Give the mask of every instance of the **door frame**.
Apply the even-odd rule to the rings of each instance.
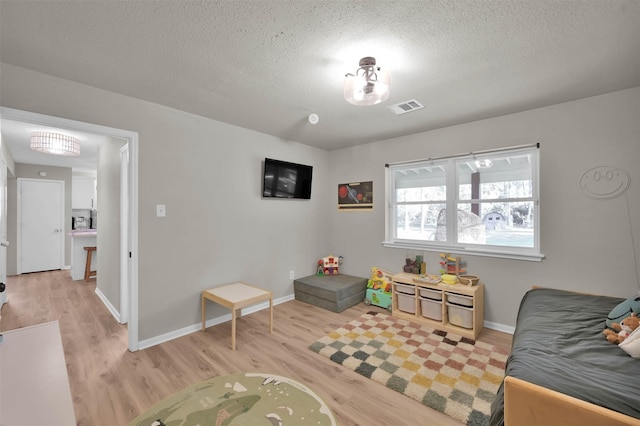
[[[0,283],[6,283],[7,249],[8,242],[7,229],[7,215],[8,211],[7,204],[7,189],[8,171],[6,162],[2,150],[2,143],[0,139],[0,223]],[[0,293],[0,309],[7,300],[6,293],[6,289],[4,294]]]
[[[138,329],[138,186],[139,138],[137,132],[67,119],[4,107],[0,107],[0,115],[5,118],[17,121],[55,127],[70,130],[98,134],[125,140],[128,147],[129,155],[128,180],[128,205],[129,209],[128,216],[128,236],[130,257],[126,263],[120,267],[128,271],[128,289],[126,293],[129,297],[128,310],[128,349],[133,352],[139,350]]]
[[[129,289],[130,275],[129,277],[130,268],[124,268],[123,266],[129,263],[129,165],[129,145],[124,145],[120,150],[120,252],[120,324],[126,324],[129,320]]]
[[[18,275],[23,274],[22,265],[22,226],[20,225],[22,222],[22,186],[23,182],[38,182],[55,183],[60,185],[60,210],[61,226],[62,226],[59,238],[60,250],[60,257],[58,261],[60,269],[62,269],[65,263],[64,259],[65,255],[65,240],[64,236],[65,208],[65,182],[61,180],[40,179],[30,178],[19,178],[17,180],[17,212],[16,247],[16,271]]]

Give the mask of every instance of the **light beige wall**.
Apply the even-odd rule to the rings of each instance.
[[[64,181],[65,201],[65,266],[70,265],[70,247],[71,243],[69,233],[71,230],[71,198],[72,172],[70,168],[33,165],[29,164],[15,163],[15,176],[8,178],[7,185],[7,229],[8,239],[11,243],[7,250],[7,275],[13,275],[17,274],[17,254],[16,250],[17,232],[17,178],[24,178],[48,180],[57,180]],[[39,175],[40,171],[46,172],[46,178]]]
[[[485,318],[490,322],[513,326],[520,301],[525,291],[534,285],[547,286],[631,298],[640,288],[637,277],[631,236],[635,239],[635,252],[640,253],[640,95],[640,87],[627,90],[548,107],[331,152],[331,171],[329,185],[335,189],[339,183],[374,180],[374,212],[343,213],[332,211],[329,218],[333,248],[347,258],[342,269],[347,273],[366,276],[372,265],[399,272],[407,255],[412,257],[421,253],[383,247],[385,220],[384,194],[385,182],[385,163],[451,155],[540,142],[541,250],[547,256],[541,263],[471,256],[463,256],[468,262],[470,272],[479,275],[486,284]],[[625,196],[609,200],[588,199],[578,188],[578,178],[587,170],[602,164],[626,170],[631,176],[631,187]],[[426,252],[427,269],[438,271],[438,253]],[[429,114],[427,109],[414,114]]]
[[[200,319],[200,292],[204,289],[230,282],[245,281],[272,290],[275,299],[293,295],[293,283],[288,272],[294,270],[296,278],[315,272],[315,260],[328,252],[326,212],[334,198],[322,183],[328,180],[328,152],[160,106],[2,63],[0,71],[0,86],[2,106],[138,132],[139,138],[139,339],[143,340],[197,324]],[[262,160],[267,157],[313,165],[314,171],[311,200],[261,200]],[[167,204],[167,217],[155,217],[155,204]],[[229,314],[223,307],[210,306],[209,317]]]
[[[97,287],[120,313],[120,195],[120,148],[125,145],[124,141],[113,140],[101,144],[98,149],[97,176],[98,223],[97,246],[97,258],[99,272],[97,276]]]

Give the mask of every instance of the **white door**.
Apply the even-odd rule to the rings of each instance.
[[[28,179],[18,178],[18,246],[17,273],[25,273],[61,269],[64,262],[64,181]]]

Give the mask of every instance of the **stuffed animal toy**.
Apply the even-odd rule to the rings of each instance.
[[[632,332],[640,326],[640,318],[638,318],[634,312],[630,316],[624,319],[619,323],[612,323],[611,327],[615,330],[608,329],[604,329],[603,333],[608,341],[615,344],[619,344],[623,342]]]

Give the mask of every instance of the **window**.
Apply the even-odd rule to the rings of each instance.
[[[521,147],[511,149],[405,163],[388,166],[387,221],[387,235],[384,246],[422,250],[445,251],[533,260],[542,260],[539,248],[538,156],[538,147]]]

